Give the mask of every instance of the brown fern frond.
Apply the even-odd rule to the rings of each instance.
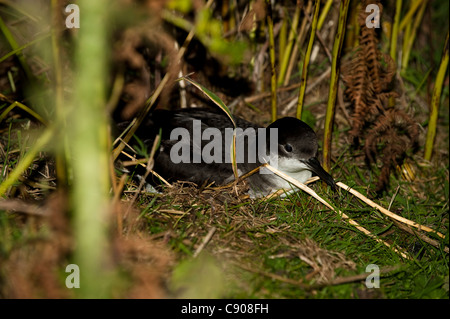
[[[369,13],[364,12],[367,4],[377,4],[382,13],[382,7],[379,1],[365,0],[362,4],[358,19],[360,26],[359,46],[353,51],[351,60],[343,65],[341,71],[343,81],[346,87],[345,94],[350,101],[353,109],[352,116],[352,127],[349,133],[355,145],[359,144],[360,139],[364,141],[363,146],[368,165],[381,161],[382,166],[376,190],[379,191],[385,188],[389,181],[389,177],[393,167],[401,163],[407,151],[416,143],[418,135],[418,126],[405,112],[389,106],[390,99],[395,98],[399,95],[390,88],[396,72],[396,64],[389,55],[381,52],[379,48],[377,36],[375,29],[366,27],[366,19]]]
[[[378,41],[376,37],[375,30],[374,28],[369,29],[365,25],[361,27],[360,44],[363,54],[364,61],[366,65],[367,71],[367,77],[369,78],[376,93],[380,93],[382,90],[381,75],[381,71],[379,60],[378,45]]]
[[[366,19],[369,13],[362,9],[358,16],[361,29],[360,40],[360,44],[353,53],[353,57],[342,69],[343,80],[347,88],[345,92],[352,103],[354,110],[352,116],[352,127],[350,134],[354,141],[356,141],[366,123],[370,122],[376,114],[385,108],[380,107],[385,103],[379,103],[376,97],[386,91],[395,73],[395,65],[390,57],[379,52],[378,47],[378,41],[375,29],[366,27]],[[365,8],[368,3],[366,0],[361,8]],[[381,4],[376,3],[382,12],[382,8]]]
[[[401,164],[408,150],[414,150],[417,140],[419,132],[417,123],[411,119],[408,115],[401,110],[391,108],[379,116],[376,123],[368,132],[364,147],[365,154],[369,162],[376,162],[374,156],[381,153],[382,168],[377,185],[376,190],[378,192],[385,188],[389,181],[391,169]]]
[[[360,131],[364,125],[365,121],[365,115],[367,112],[368,107],[367,103],[368,93],[371,89],[371,85],[367,75],[368,71],[365,63],[363,54],[360,48],[356,49],[353,58],[342,67],[342,77],[346,88],[345,93],[352,103],[354,110],[352,117],[352,129],[349,134],[354,138],[359,135]]]
[[[380,80],[382,87],[381,86],[382,91],[386,91],[391,83],[396,73],[396,64],[389,54],[384,53],[380,52],[379,55],[379,61],[382,63],[386,64],[386,66],[381,66],[383,70],[380,75]]]

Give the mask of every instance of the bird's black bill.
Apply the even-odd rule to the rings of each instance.
[[[317,175],[323,180],[331,187],[333,191],[337,191],[337,186],[334,180],[331,175],[326,172],[321,165],[317,158],[313,157],[304,161],[304,162],[308,167],[313,172]]]

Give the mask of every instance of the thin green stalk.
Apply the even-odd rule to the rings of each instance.
[[[278,85],[282,85],[285,81],[285,76],[289,61],[292,49],[296,38],[297,30],[298,25],[301,11],[301,2],[297,0],[297,5],[292,22],[288,39],[288,42],[284,51],[284,55],[281,60],[280,64],[280,68],[278,78]]]
[[[350,5],[348,16],[348,21],[349,21],[347,29],[344,50],[349,51],[358,46],[359,44],[359,39],[360,27],[358,19],[359,14],[361,5],[361,3],[359,2],[352,1]]]
[[[436,132],[436,129],[439,110],[441,92],[445,77],[449,61],[449,31],[447,31],[446,38],[440,65],[436,78],[435,84],[432,97],[431,104],[431,108],[428,127],[426,138],[425,151],[424,157],[427,161],[431,159]]]
[[[392,28],[391,36],[390,41],[390,55],[392,59],[396,64],[397,60],[397,46],[399,29],[400,19],[402,4],[402,0],[396,0],[396,6],[394,20]],[[392,107],[395,105],[395,98],[391,96],[389,99],[389,106]]]
[[[286,49],[287,39],[288,23],[287,14],[286,10],[283,10],[282,24],[280,30],[278,37],[279,41],[279,46],[278,48],[280,61],[284,54],[284,53]]]
[[[416,34],[417,36],[417,31],[421,23],[427,4],[427,0],[421,2],[421,6],[414,21],[413,25],[409,32],[406,31],[411,24],[407,24],[405,32],[403,47],[402,54],[402,59],[401,72],[404,73],[408,66],[410,53],[415,40]]]
[[[397,45],[399,29],[400,19],[402,4],[402,0],[396,0],[396,5],[394,21],[392,28],[390,47],[390,55],[392,59],[393,59],[395,63],[397,60],[397,56],[396,58],[397,52]]]
[[[408,45],[413,37],[412,32],[412,24],[407,24],[403,33],[403,42],[401,54],[401,71],[403,72],[406,68],[406,66],[402,63],[405,61],[405,57],[408,56],[409,56],[409,52],[407,52]]]
[[[62,75],[61,52],[60,44],[62,39],[60,38],[62,21],[61,12],[59,4],[59,0],[51,0],[52,14],[52,20],[53,24],[52,29],[52,46],[54,83],[55,101],[55,107],[56,121],[64,124],[64,129],[66,125],[64,113],[64,96]],[[65,154],[68,144],[67,130],[63,129],[61,133],[61,140],[64,145],[59,149],[63,150],[56,153],[55,156],[56,176],[59,185],[63,186],[67,184],[66,164],[66,158]]]
[[[298,64],[297,55],[300,47],[301,48],[302,47],[305,36],[307,23],[308,23],[308,19],[303,19],[301,26],[300,26],[296,41],[292,50],[292,52],[289,58],[289,61],[286,73],[284,77],[284,80],[283,85],[286,86],[289,84],[289,80],[291,76],[292,71],[294,67],[294,65]],[[307,16],[309,15],[312,9],[312,1],[308,1],[308,5],[304,11],[304,15]]]
[[[76,291],[82,298],[92,298],[107,297],[110,284],[104,268],[107,257],[108,246],[107,233],[107,212],[109,200],[109,173],[108,124],[105,110],[106,100],[106,80],[107,68],[105,56],[105,49],[108,45],[107,40],[107,16],[109,1],[105,0],[90,1],[86,0],[81,0],[77,3],[80,7],[81,18],[77,44],[75,50],[76,80],[72,103],[75,109],[70,119],[70,128],[73,160],[71,164],[73,171],[73,183],[71,191],[71,206],[74,216],[74,230],[76,246],[74,259],[80,270],[80,289]]]
[[[329,94],[326,115],[324,132],[323,155],[323,166],[326,171],[331,170],[331,153],[332,131],[334,118],[339,78],[339,64],[342,46],[344,41],[348,9],[350,0],[341,0],[339,10],[339,19],[338,28],[333,46],[331,74]]]
[[[48,33],[25,44],[11,51],[0,58],[0,63],[1,63],[8,58],[13,55],[16,55],[21,53],[21,51],[36,43],[37,43],[45,39],[51,35],[52,34]]]
[[[0,122],[4,121],[3,120],[11,110],[17,106],[18,107],[27,112],[38,120],[43,124],[46,125],[48,124],[46,120],[43,118],[37,113],[27,106],[17,101],[15,101],[9,105],[0,115]]]
[[[53,126],[45,129],[45,130],[22,159],[17,165],[9,174],[7,178],[0,185],[0,197],[4,196],[7,191],[19,178],[26,169],[29,168],[37,154],[42,151],[43,147],[48,144],[52,137],[54,137],[56,130],[54,126]]]
[[[324,6],[322,10],[322,12],[319,18],[318,24],[316,29],[320,31],[326,18],[331,7],[333,2],[333,0],[327,0],[327,1]]]
[[[28,78],[29,79],[33,78],[32,77],[32,73],[23,55],[21,50],[19,50],[20,48],[14,37],[6,25],[1,17],[0,18],[0,29],[2,32],[13,51],[16,52],[16,55],[24,71]]]
[[[306,88],[306,83],[308,71],[309,62],[314,41],[317,27],[318,19],[318,15],[320,7],[320,0],[315,0],[315,9],[313,17],[310,37],[303,65],[300,88],[299,92],[299,96],[297,104],[296,118],[301,119],[302,109],[303,109],[304,99]]]
[[[399,29],[402,30],[406,27],[406,25],[410,24],[414,14],[416,12],[420,5],[423,5],[423,2],[427,2],[427,0],[414,0],[416,1],[411,1],[411,5],[410,8],[401,21],[399,25]]]
[[[273,30],[272,9],[270,0],[266,0],[268,10],[267,21],[269,36],[269,51],[270,55],[271,75],[271,118],[272,122],[276,121],[277,117],[277,82],[276,78],[275,59],[275,44]]]

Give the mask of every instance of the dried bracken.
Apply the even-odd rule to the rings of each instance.
[[[365,10],[368,0],[362,3],[358,19],[361,29],[359,39],[359,46],[355,48],[352,59],[342,67],[342,74],[346,89],[345,93],[351,102],[353,110],[352,119],[352,127],[350,131],[350,137],[355,145],[363,144],[368,164],[377,163],[377,159],[381,160],[382,166],[376,189],[378,193],[387,187],[392,169],[401,164],[408,150],[414,148],[418,138],[418,126],[408,114],[389,103],[397,97],[397,93],[391,90],[391,86],[396,70],[395,64],[390,56],[379,51],[378,46],[378,41],[375,29],[366,27],[366,19],[368,15]],[[380,16],[383,8],[377,1],[376,5],[380,8]]]
[[[65,285],[65,270],[67,265],[72,263],[71,258],[74,252],[75,244],[68,215],[67,204],[67,196],[62,192],[56,192],[43,203],[26,205],[13,202],[17,209],[9,208],[22,214],[23,220],[32,237],[13,247],[10,252],[0,254],[0,264],[2,268],[0,275],[0,298],[69,298],[76,297],[77,289],[68,289]],[[170,251],[164,241],[152,239],[150,235],[143,230],[143,221],[138,219],[138,211],[133,209],[122,222],[123,232],[119,235],[117,231],[111,232],[110,239],[111,244],[108,250],[108,260],[105,264],[105,269],[120,269],[122,274],[127,274],[118,279],[130,284],[127,289],[112,289],[111,297],[122,298],[163,298],[168,297],[166,282],[170,275],[175,259],[174,253]],[[111,213],[111,221],[114,214],[125,216],[122,212],[125,208],[118,203]]]

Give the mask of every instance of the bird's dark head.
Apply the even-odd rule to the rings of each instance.
[[[278,145],[278,164],[281,170],[290,173],[306,169],[311,171],[317,175],[336,191],[336,184],[334,180],[323,168],[317,159],[318,149],[318,142],[316,134],[311,127],[301,120],[291,117],[286,117],[277,120],[268,126],[266,132],[267,136],[267,146],[269,146],[273,132],[271,129],[277,129]]]
[[[318,149],[317,136],[310,126],[309,126],[304,122],[298,119],[291,117],[286,117],[277,120],[267,127],[267,141],[270,143],[271,129],[277,129],[278,141],[278,154],[284,157],[302,159],[308,159],[317,155]]]

